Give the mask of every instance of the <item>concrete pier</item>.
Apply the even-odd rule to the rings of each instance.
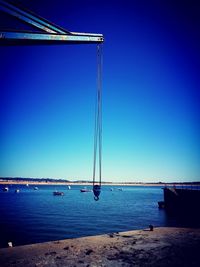
[[[162,227],[160,228],[154,228],[152,232],[149,229],[107,234],[98,236],[70,239],[44,243],[0,249],[0,266],[3,267],[55,267],[73,267],[77,266],[86,267],[123,267],[139,266],[144,267],[148,266],[161,267],[168,267],[172,266],[181,267],[195,267],[200,266],[199,250],[200,244],[200,229],[174,228]]]
[[[163,188],[164,194],[164,203],[165,209],[169,211],[173,211],[184,214],[185,213],[186,215],[190,214],[194,216],[199,217],[199,212],[200,194],[200,190],[195,189],[183,188],[177,188],[165,187],[167,188]]]

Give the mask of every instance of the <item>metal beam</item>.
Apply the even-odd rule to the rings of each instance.
[[[44,30],[45,32],[52,33],[58,33],[63,34],[70,33],[69,31],[65,30],[38,16],[34,14],[29,11],[26,11],[24,8],[23,10],[14,5],[3,0],[0,0],[0,10],[9,14],[37,28]]]
[[[0,45],[21,45],[52,44],[71,44],[98,43],[102,43],[104,40],[102,34],[86,33],[82,33],[70,32],[57,26],[50,22],[30,12],[20,8],[14,5],[3,0],[0,0],[0,10],[5,12],[39,29],[45,31],[45,33],[23,31],[12,31],[0,30]]]
[[[76,33],[70,34],[53,34],[25,32],[14,32],[0,31],[0,45],[26,44],[36,44],[34,43],[43,44],[59,44],[64,43],[68,44],[81,43],[102,43],[103,41],[103,35],[99,34],[95,35],[96,34],[74,34]]]

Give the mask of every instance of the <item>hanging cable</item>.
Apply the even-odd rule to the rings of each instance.
[[[97,47],[97,94],[96,99],[95,118],[94,139],[94,149],[93,170],[93,188],[94,198],[96,201],[99,200],[99,196],[101,192],[101,188],[102,168],[102,63],[103,65],[102,58],[102,44],[98,44]],[[98,165],[99,178],[97,182],[96,180],[97,165],[97,163]],[[97,160],[98,157],[98,162]]]

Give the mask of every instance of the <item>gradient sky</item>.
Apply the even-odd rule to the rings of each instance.
[[[156,0],[126,1],[90,1],[86,0],[52,1],[39,0],[31,1],[20,0],[14,2],[19,3],[45,18],[71,31],[101,33],[105,35],[103,58],[103,181],[138,181],[147,182],[200,181],[200,91],[200,30],[200,8],[197,1]],[[47,177],[71,179],[92,179],[94,114],[96,85],[96,45],[66,45],[58,46],[0,47],[0,100],[0,177]],[[16,23],[14,19],[8,20],[0,13],[1,28],[8,26],[28,28],[22,24]]]

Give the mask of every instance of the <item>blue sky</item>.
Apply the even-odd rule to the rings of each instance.
[[[200,145],[199,134],[200,110],[199,103],[200,97],[199,88],[200,51],[199,53],[200,37],[199,29],[200,23],[200,10],[196,1],[98,1],[50,1],[47,6],[46,1],[16,1],[45,18],[71,31],[100,33],[104,34],[105,40],[103,53],[103,181],[141,181],[145,182],[156,181],[170,182],[177,181],[200,181]],[[0,113],[0,176],[29,177],[46,177],[72,179],[92,179],[94,114],[96,85],[96,45],[1,47],[0,66],[1,79],[0,96],[1,100]],[[2,15],[0,27],[5,27],[7,22]],[[13,19],[9,25],[14,25]]]

